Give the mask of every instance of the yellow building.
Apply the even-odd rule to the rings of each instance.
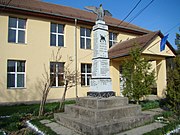
[[[43,2],[36,0],[14,0],[9,3],[6,1],[0,0],[0,70],[0,103],[39,101],[42,94],[42,83],[46,77],[53,79],[52,87],[48,96],[49,100],[61,99],[64,88],[64,77],[63,70],[68,64],[73,72],[76,68],[81,74],[81,83],[67,90],[67,98],[81,97],[86,96],[89,89],[89,80],[91,76],[91,63],[93,48],[92,27],[95,23],[96,15],[86,11],[58,5]],[[128,51],[131,47],[132,43],[136,42],[142,45],[142,55],[151,59],[157,74],[157,95],[162,98],[163,94],[163,91],[166,87],[166,58],[175,56],[174,50],[168,41],[164,51],[159,50],[160,43],[159,42],[163,36],[161,32],[152,32],[131,24],[123,23],[119,20],[111,17],[105,17],[105,21],[109,28],[109,44],[110,70],[113,86],[117,96],[121,95],[122,89],[120,92],[120,75],[122,60],[128,57]],[[60,49],[58,56],[57,54],[59,49]]]

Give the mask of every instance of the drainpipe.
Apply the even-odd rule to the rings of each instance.
[[[75,48],[75,87],[76,97],[76,101],[78,99],[78,95],[77,84],[77,76],[78,78],[77,73],[77,20],[75,17],[75,31],[74,35],[75,39],[74,38]]]

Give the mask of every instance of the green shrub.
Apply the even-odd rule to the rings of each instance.
[[[161,107],[159,105],[159,101],[150,101],[146,100],[148,101],[141,101],[140,104],[142,106],[142,110],[147,110]]]

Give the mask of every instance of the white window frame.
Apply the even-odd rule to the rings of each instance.
[[[92,77],[92,64],[88,64],[80,63],[84,65],[85,65],[85,73],[82,73],[80,74],[85,76],[85,85],[80,84],[82,85],[80,86],[90,86],[88,85],[87,85],[88,75],[91,75]],[[87,65],[91,65],[91,73],[88,73],[87,70]]]
[[[15,43],[19,43],[18,40],[19,32],[20,31],[24,31],[25,35],[24,34],[25,39],[23,40],[25,40],[24,44],[27,44],[26,43],[26,26],[25,29],[21,28],[19,28],[19,20],[23,18],[11,17],[9,17],[9,19],[12,18],[16,18],[17,20],[16,28],[8,26],[8,28],[16,31],[16,36]],[[13,43],[15,42],[11,42],[9,43]],[[25,20],[27,19],[22,19]],[[22,44],[24,43],[20,43],[21,44]],[[8,36],[9,36],[9,35],[8,34]]]
[[[118,34],[113,32],[110,32],[109,33],[110,36],[110,33],[112,33],[112,38],[111,36],[112,39],[109,38],[109,42],[113,43],[112,44],[112,46],[111,47],[110,45],[109,43],[109,48],[112,47],[113,45],[113,44],[117,43],[117,38]],[[116,39],[114,39],[114,34],[116,34]]]
[[[14,87],[8,87],[8,88],[25,88],[26,85],[26,68],[25,68],[25,72],[19,72],[17,71],[17,64],[19,61],[26,63],[27,62],[22,60],[22,61],[21,60],[8,60],[8,61],[14,61],[15,62],[15,72],[7,72],[7,74],[11,74],[11,75],[14,74],[15,75],[15,86]],[[18,75],[24,75],[24,87],[17,87],[17,85],[18,83],[17,83],[17,77]],[[27,67],[25,66],[25,67]],[[7,65],[8,66],[8,65]]]
[[[62,36],[63,36],[63,39],[64,39],[64,33],[59,33],[58,32],[58,25],[62,25],[63,27],[63,32],[64,32],[64,30],[65,26],[62,24],[52,23],[50,24],[55,24],[56,26],[56,32],[51,32],[51,31],[49,32],[53,35],[55,35],[56,39],[55,43],[56,41],[55,46],[61,47],[64,47],[65,45],[64,41],[65,42],[64,40],[63,41],[63,46],[58,46],[58,41],[59,37],[58,39],[59,35]],[[49,46],[54,46],[54,45],[49,44],[51,45]]]
[[[55,68],[55,73],[54,72],[50,72],[50,75],[54,75],[55,74],[55,78],[56,82],[55,81],[56,85],[55,86],[51,86],[51,87],[63,87],[65,85],[61,86],[62,85],[59,86],[58,83],[59,79],[58,81],[58,75],[63,75],[63,79],[65,79],[64,72],[63,73],[57,72],[58,70],[58,65],[59,63],[63,63],[63,65],[66,63],[63,62],[50,62],[51,65],[51,63],[55,64],[56,68],[55,66],[56,70]],[[64,68],[64,66],[62,67]],[[64,70],[65,69],[63,69],[63,70]]]
[[[82,37],[85,40],[85,42],[84,42],[85,45],[84,48],[81,48],[81,43],[80,43],[80,47],[81,49],[91,49],[92,48],[92,46],[90,48],[87,48],[87,43],[86,43],[86,39],[90,39],[91,42],[91,29],[82,27],[80,29],[83,28],[85,30],[85,35],[83,36],[80,35],[80,40]],[[87,29],[90,30],[90,37],[88,37],[86,33],[87,33]],[[81,33],[80,33],[81,34]],[[80,41],[81,42],[81,41]]]

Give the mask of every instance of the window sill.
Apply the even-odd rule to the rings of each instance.
[[[91,50],[92,51],[94,49],[89,49],[81,48],[79,49],[86,50]]]
[[[27,45],[27,43],[19,43],[11,42],[7,42],[10,44],[23,45]]]
[[[81,87],[87,88],[85,87],[90,87],[90,84],[89,86],[81,85]]]
[[[53,86],[49,88],[64,88],[66,86],[61,86],[55,87],[57,86]]]
[[[64,46],[54,46],[50,45],[50,47],[62,48],[67,48]]]
[[[24,90],[28,88],[24,87],[9,87],[6,89],[11,90]]]

